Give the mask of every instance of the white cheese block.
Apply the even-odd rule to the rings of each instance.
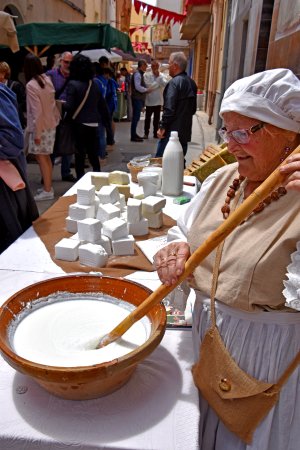
[[[70,239],[78,240],[80,243],[81,244],[87,243],[88,242],[84,240],[80,240],[79,237],[78,232],[76,233],[69,238]]]
[[[91,244],[93,243],[88,243],[79,246],[79,259],[80,263],[87,266],[98,267],[103,267],[106,265],[108,258],[107,252],[105,250],[101,245]]]
[[[127,204],[127,221],[130,223],[136,223],[140,222],[141,218],[142,210],[142,201],[138,199],[129,198]]]
[[[115,217],[115,218],[105,222],[103,226],[102,234],[108,236],[110,239],[115,240],[123,237],[127,237],[128,235],[128,227],[126,222],[120,218]]]
[[[114,185],[116,186],[118,190],[120,195],[122,194],[125,195],[126,201],[130,196],[130,185]]]
[[[100,240],[99,240],[96,242],[94,242],[98,245],[101,245],[106,251],[108,255],[111,255],[112,253],[111,241],[110,238],[102,234]]]
[[[95,194],[95,199],[94,203],[95,209],[95,217],[97,216],[98,206],[99,208],[100,201],[99,197],[96,195]]]
[[[118,239],[116,240],[112,240],[112,244],[113,254],[117,256],[132,255],[134,254],[134,245],[135,241],[134,236],[130,235],[125,238]]]
[[[77,220],[72,219],[68,216],[66,219],[66,228],[68,232],[73,233],[77,233]]]
[[[126,223],[127,221],[127,206],[124,211],[121,211],[120,218],[124,220]]]
[[[157,190],[159,190],[161,189],[162,175],[162,167],[150,166],[146,166],[148,167],[144,167],[142,171],[145,172],[154,172],[158,174],[157,186]]]
[[[126,207],[126,196],[124,194],[120,193],[120,198],[119,202],[116,203],[120,203],[122,212]]]
[[[136,189],[135,187],[135,191],[132,196],[134,197],[132,198],[139,199],[144,199],[144,194],[143,187],[139,186]]]
[[[76,261],[78,258],[78,251],[80,244],[81,243],[77,240],[65,238],[64,238],[58,242],[55,246],[55,258],[62,260],[69,261]]]
[[[97,191],[101,189],[102,186],[109,185],[109,174],[107,173],[98,173],[96,174],[92,174],[91,177],[91,181],[94,186],[95,184],[95,187]]]
[[[120,209],[116,206],[110,203],[106,203],[108,204],[101,204],[99,205],[96,218],[102,222],[100,223],[103,223],[115,217],[120,217]]]
[[[98,196],[101,204],[114,203],[118,201],[119,201],[120,197],[119,192],[116,186],[112,185],[108,185],[110,186],[103,186],[97,193]]]
[[[160,211],[165,207],[166,203],[166,199],[161,197],[155,196],[148,196],[147,198],[142,201],[142,214],[147,213],[156,213]]]
[[[93,205],[79,205],[78,203],[74,203],[69,206],[69,217],[74,220],[82,220],[88,218],[94,218],[95,210],[95,206]]]
[[[157,212],[159,213],[152,213],[146,212],[142,215],[148,220],[148,226],[151,228],[155,228],[157,229],[162,227],[163,223],[163,215],[162,211]]]
[[[128,173],[121,171],[113,171],[109,173],[109,178],[108,176],[109,182],[110,184],[125,185],[129,185],[130,181],[130,179]]]
[[[97,241],[101,238],[101,231],[102,225],[100,221],[96,219],[92,218],[88,218],[81,221],[78,221],[78,235],[80,240],[83,240],[91,243],[95,243]]]
[[[81,205],[93,205],[95,200],[95,186],[91,186],[87,188],[78,188],[77,191],[77,203]]]
[[[120,195],[120,200],[118,202],[114,203],[114,207],[115,206],[119,208],[121,212],[125,210],[126,208],[126,200],[125,195],[121,194]]]
[[[146,172],[142,171],[137,174],[137,177],[139,185],[143,187],[144,196],[145,198],[152,195],[154,196],[156,193],[158,184],[159,176],[157,173],[153,172]]]
[[[136,223],[128,223],[128,227],[129,233],[133,235],[134,236],[140,236],[148,234],[148,221],[146,218],[142,218],[140,222]]]

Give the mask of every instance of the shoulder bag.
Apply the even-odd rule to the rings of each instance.
[[[203,396],[227,428],[249,445],[252,441],[254,431],[278,400],[281,388],[300,363],[300,351],[276,383],[269,383],[261,381],[249,375],[240,368],[231,356],[224,344],[216,324],[215,302],[218,274],[224,241],[217,249],[211,291],[211,327],[206,333],[200,347],[199,361],[192,367],[193,380]]]
[[[54,146],[53,153],[58,156],[69,155],[76,153],[76,144],[74,136],[73,127],[73,121],[77,116],[83,107],[88,97],[92,83],[90,79],[88,88],[82,101],[74,113],[71,120],[65,115],[60,121],[56,129],[56,133]]]

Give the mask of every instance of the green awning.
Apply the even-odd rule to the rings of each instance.
[[[134,55],[134,53],[129,36],[127,34],[116,29],[107,24],[81,23],[29,23],[16,26],[20,48],[29,48],[39,55],[43,55],[60,53],[64,51],[70,51],[88,49],[104,48],[108,50],[115,47]]]

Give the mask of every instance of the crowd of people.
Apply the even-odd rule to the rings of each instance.
[[[61,181],[74,182],[83,176],[86,154],[94,171],[99,171],[106,162],[108,146],[115,145],[115,123],[114,116],[118,108],[118,93],[122,91],[126,101],[127,121],[131,122],[130,131],[130,142],[141,142],[149,137],[152,116],[153,138],[159,139],[156,156],[161,156],[168,141],[171,131],[178,131],[184,154],[187,150],[187,144],[191,137],[192,117],[196,110],[196,83],[186,74],[187,59],[182,52],[172,53],[169,63],[169,72],[171,80],[160,72],[160,64],[153,60],[148,71],[146,60],[138,60],[137,69],[132,75],[125,66],[117,72],[106,56],[100,57],[98,62],[92,63],[88,57],[79,53],[74,56],[71,52],[67,51],[60,55],[57,67],[53,55],[49,56],[45,68],[37,56],[29,53],[24,60],[24,68],[25,86],[18,80],[10,80],[10,66],[5,62],[0,62],[0,82],[8,87],[16,94],[18,111],[21,126],[24,130],[26,153],[34,156],[40,167],[42,188],[37,191],[34,197],[36,201],[50,200],[54,198],[52,183],[52,169],[59,156],[61,163]],[[63,146],[56,131],[61,122],[72,119],[74,137],[76,150],[75,155],[70,154]],[[137,128],[142,111],[145,111],[144,136],[137,135]],[[81,108],[76,118],[72,117],[80,104]],[[74,160],[76,176],[71,172],[71,166]]]
[[[300,156],[290,154],[300,143],[300,81],[289,69],[272,69],[235,81],[226,91],[221,103],[220,113],[224,125],[218,132],[237,162],[221,168],[206,179],[198,193],[173,228],[168,231],[168,244],[155,255],[154,264],[161,282],[169,286],[175,284],[184,271],[186,261],[208,236],[222,224],[243,201],[253,194],[282,161],[287,161],[280,169],[283,182],[236,227],[220,246],[196,267],[188,282],[197,294],[193,310],[193,335],[195,358],[193,373],[195,383],[199,389],[199,448],[203,450],[297,450],[299,443],[298,425],[300,420],[299,367],[300,314],[286,304],[283,289],[292,254],[296,255],[299,229]],[[83,177],[86,155],[94,171],[99,171],[106,155],[106,145],[113,145],[115,127],[113,116],[117,108],[118,91],[126,93],[131,142],[140,142],[149,138],[151,119],[153,114],[153,138],[158,139],[156,156],[162,156],[172,130],[177,132],[185,156],[191,138],[192,118],[196,110],[197,85],[186,73],[187,59],[182,52],[172,53],[169,60],[170,81],[162,74],[157,61],[152,61],[151,70],[147,71],[147,63],[142,59],[132,76],[124,66],[116,75],[105,57],[94,63],[84,55],[66,52],[61,55],[58,67],[45,71],[39,58],[29,53],[24,60],[25,89],[19,81],[10,81],[10,69],[6,62],[0,62],[0,197],[2,206],[0,216],[0,253],[9,246],[39,216],[34,202],[53,198],[52,171],[57,126],[63,120],[70,119],[76,144],[75,163],[76,179]],[[33,198],[28,185],[24,147],[24,127],[29,135],[28,153],[34,155],[40,167],[43,187]],[[250,411],[243,415],[243,427],[239,426],[242,416],[242,399],[253,395],[257,386],[261,403],[258,417],[251,416]],[[63,161],[61,175],[63,180],[74,181],[70,169],[71,159],[68,155]],[[145,113],[144,136],[137,135],[137,128],[143,108]],[[218,367],[218,359],[228,361],[232,371],[224,373],[224,367]],[[230,421],[224,394],[231,391]],[[266,408],[263,393],[268,399],[275,393],[274,402]],[[213,365],[206,359],[209,354],[217,354]],[[264,392],[261,383],[268,383]],[[220,390],[222,402],[216,395]]]

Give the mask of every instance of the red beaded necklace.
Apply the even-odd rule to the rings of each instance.
[[[228,217],[230,213],[230,203],[235,196],[241,184],[246,178],[240,175],[239,178],[235,178],[230,186],[225,199],[225,202],[221,209],[222,214],[224,219]],[[287,193],[286,189],[283,187],[279,187],[274,191],[267,197],[254,209],[252,213],[256,214],[264,210],[264,208],[268,205],[273,201],[277,201],[279,198]]]

